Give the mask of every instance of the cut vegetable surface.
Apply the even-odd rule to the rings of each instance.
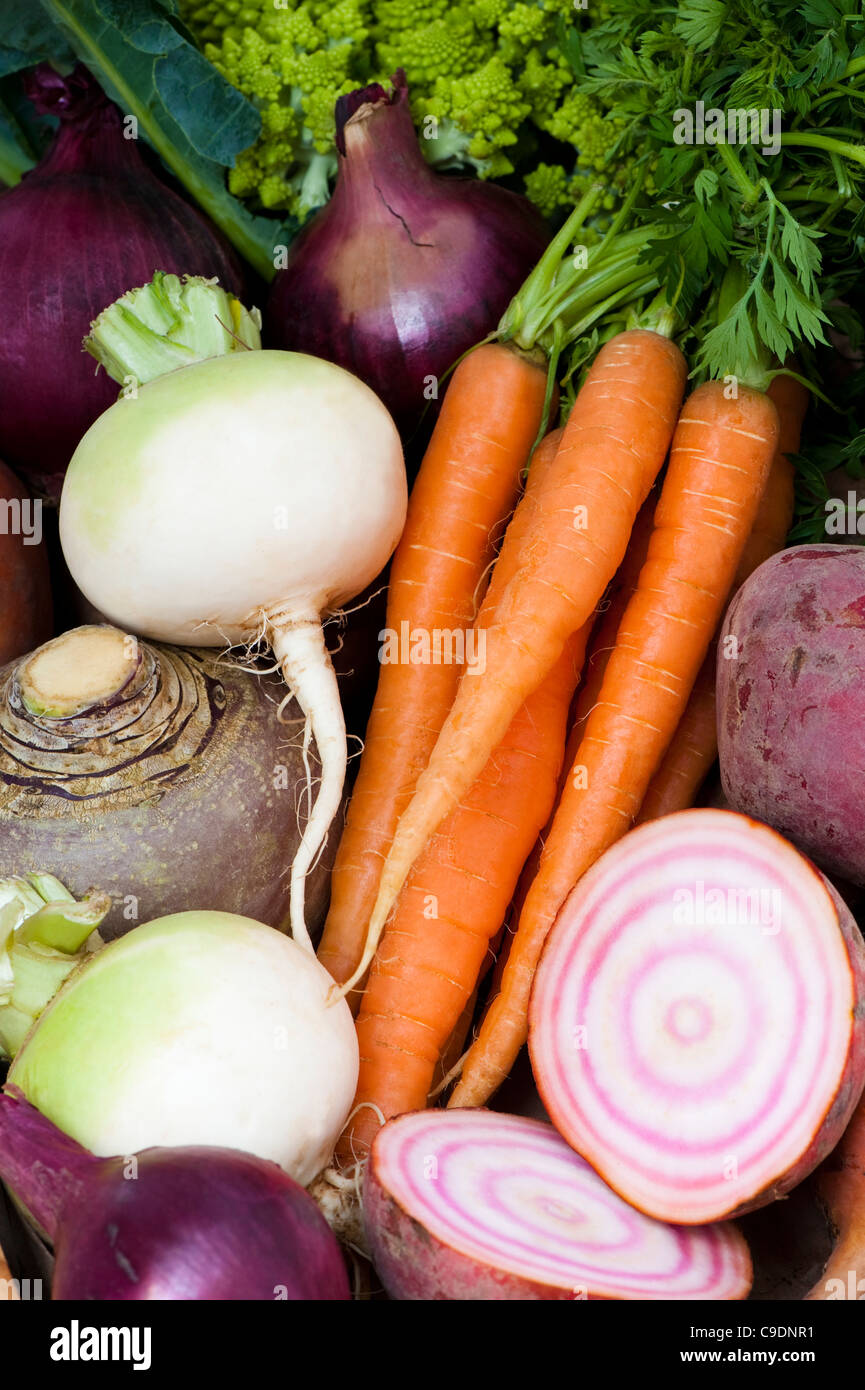
[[[653,1221],[622,1202],[548,1124],[482,1110],[410,1113],[389,1122],[375,1138],[364,1186],[364,1220],[375,1266],[392,1298],[407,1300],[515,1300],[628,1299],[732,1300],[746,1298],[751,1282],[751,1263],[745,1242],[733,1225],[684,1229]]]
[[[404,526],[407,488],[399,438],[390,416],[371,390],[341,368],[301,354],[246,349],[237,341],[236,322],[246,329],[249,317],[214,286],[160,276],[106,310],[94,325],[88,345],[116,377],[144,383],[98,418],[75,452],[64,487],[60,524],[64,554],[73,576],[87,598],[111,620],[142,635],[177,643],[213,646],[267,641],[304,713],[321,762],[321,779],[291,868],[291,922],[295,940],[310,946],[304,919],[304,884],[340,804],[346,765],[345,727],[336,679],[324,642],[321,621],[372,582],[387,562]]]
[[[530,1002],[529,1045],[534,1075],[545,1106],[560,1132],[628,1202],[655,1217],[689,1224],[710,1221],[764,1205],[789,1191],[833,1148],[845,1128],[865,1082],[865,953],[855,923],[840,898],[812,865],[771,829],[730,812],[695,809],[640,827],[605,855],[574,890],[558,918],[541,961]]]

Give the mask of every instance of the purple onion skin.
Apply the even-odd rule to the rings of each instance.
[[[306,352],[337,363],[364,380],[386,404],[404,437],[411,433],[428,403],[428,377],[440,378],[461,355],[491,332],[550,238],[546,225],[526,199],[494,184],[437,175],[423,158],[408,107],[408,92],[401,74],[396,74],[391,98],[379,87],[366,89],[369,99],[364,106],[354,93],[343,109],[357,112],[340,130],[345,149],[332,198],[292,244],[287,265],[276,274],[264,318],[265,346]]]
[[[17,1095],[0,1093],[0,1176],[55,1246],[53,1301],[349,1301],[348,1273],[337,1241],[312,1198],[277,1165],[238,1151],[211,1147],[153,1148],[133,1157],[95,1158]]]
[[[18,186],[0,194],[0,299],[3,305],[4,331],[0,340],[0,456],[50,497],[58,497],[65,467],[86,429],[117,397],[119,388],[81,347],[93,319],[124,292],[151,279],[155,270],[218,277],[222,285],[243,297],[243,274],[237,256],[210,221],[158,178],[146,164],[134,139],[124,139],[123,117],[80,64],[68,79],[42,64],[29,77],[28,93],[39,110],[59,116],[60,126],[51,149]]]

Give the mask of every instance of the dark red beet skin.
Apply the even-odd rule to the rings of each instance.
[[[51,495],[58,495],[67,463],[88,426],[116,399],[119,388],[81,347],[93,319],[124,292],[151,279],[155,270],[216,277],[238,296],[243,294],[243,275],[235,253],[208,219],[160,180],[145,163],[135,139],[125,139],[122,113],[108,101],[81,65],[66,79],[43,64],[30,77],[29,94],[39,110],[59,115],[60,126],[51,149],[18,186],[0,194],[0,298],[3,302],[4,330],[0,344],[0,457]]]
[[[546,226],[528,201],[495,184],[435,174],[422,155],[409,110],[404,76],[398,72],[389,98],[379,85],[342,99],[336,115],[344,147],[333,197],[292,245],[287,266],[277,273],[264,316],[265,346],[303,351],[337,363],[360,377],[381,397],[404,435],[411,431],[430,402],[430,378],[440,379],[462,354],[490,333],[549,240]]]
[[[826,869],[860,885],[865,883],[865,838],[862,833],[863,777],[865,770],[865,549],[857,546],[804,545],[782,552],[764,563],[742,587],[728,609],[720,642],[717,680],[718,736],[722,785],[731,807],[773,825]],[[725,642],[735,637],[738,655],[725,657]]]

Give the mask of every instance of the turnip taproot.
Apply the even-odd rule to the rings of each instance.
[[[680,812],[636,829],[602,857],[578,884],[556,920],[535,978],[529,1012],[529,1049],[538,1090],[555,1127],[622,1197],[654,1218],[690,1224],[717,1220],[768,1204],[804,1179],[838,1142],[865,1085],[865,951],[854,920],[827,880],[774,830],[731,812],[705,809]]]
[[[803,545],[782,552],[765,562],[742,587],[728,609],[720,638],[717,677],[718,743],[723,788],[732,808],[773,825],[830,872],[865,885],[865,838],[862,833],[862,779],[865,768],[865,549],[859,546]]]
[[[96,321],[88,345],[128,389],[88,430],[70,462],[61,505],[61,541],[70,572],[88,600],[114,623],[157,640],[207,647],[269,642],[287,684],[303,709],[321,761],[321,782],[291,868],[291,924],[296,941],[310,946],[304,920],[304,879],[319,853],[340,802],[346,766],[345,728],[336,680],[322,635],[321,620],[361,591],[384,567],[404,526],[407,489],[400,442],[390,415],[372,391],[346,371],[313,357],[278,351],[234,350],[206,358],[206,352],[224,350],[212,326],[232,322],[238,311],[214,285],[159,277],[111,307]]]
[[[272,716],[285,691],[278,677],[252,674],[211,651],[153,646],[106,625],[73,629],[0,672],[0,870],[4,876],[26,874],[38,865],[57,872],[76,896],[97,885],[113,898],[102,933],[109,938],[166,913],[202,908],[234,912],[274,926],[287,926],[289,907],[289,863],[300,839],[298,798],[306,786],[299,708],[292,706],[283,725]],[[327,904],[330,865],[336,845],[329,844],[307,880],[307,920],[312,931],[321,924]]]

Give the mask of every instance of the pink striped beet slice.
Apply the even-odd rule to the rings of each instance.
[[[602,857],[570,894],[550,935],[534,983],[529,1012],[529,1048],[535,1080],[549,1115],[565,1138],[627,1202],[655,1218],[685,1224],[710,1222],[765,1205],[800,1183],[838,1142],[865,1084],[865,953],[854,919],[831,885],[795,848],[769,827],[728,811],[702,809],[682,812],[634,830]]]
[[[375,1136],[366,1172],[363,1199],[365,1228],[375,1267],[391,1297],[400,1300],[730,1300],[746,1298],[751,1282],[751,1260],[744,1239],[732,1223],[708,1227],[676,1227],[648,1218],[623,1202],[550,1126],[534,1120],[477,1109],[416,1111],[389,1121]]]

